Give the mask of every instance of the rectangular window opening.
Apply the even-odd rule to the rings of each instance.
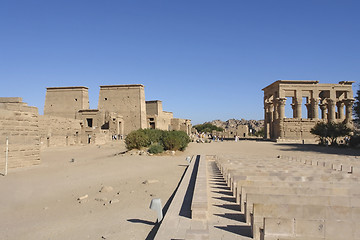
[[[90,118],[85,119],[87,120],[87,125],[88,127],[92,127],[93,125],[93,120],[94,119]]]

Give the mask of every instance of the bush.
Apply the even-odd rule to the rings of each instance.
[[[163,130],[155,129],[143,129],[139,131],[143,131],[148,137],[150,142],[150,144],[160,143],[161,141],[162,136],[164,131]]]
[[[360,123],[360,88],[357,92],[357,95],[355,97],[355,102],[353,107],[353,111],[355,118],[354,117],[354,122],[359,123]]]
[[[148,136],[145,132],[140,129],[141,130],[133,131],[127,135],[127,136],[125,139],[126,148],[129,150],[134,149],[141,149],[142,147],[146,147],[150,145],[150,141]]]
[[[218,127],[210,123],[203,123],[205,124],[200,124],[193,126],[198,132],[201,132],[210,133],[215,130],[216,131],[220,131],[220,132],[224,131],[224,129],[220,127]]]
[[[349,145],[352,147],[359,147],[360,145],[360,135],[355,135],[351,137],[350,140]]]
[[[318,122],[310,131],[311,133],[318,136],[321,144],[323,145],[329,142],[333,145],[337,145],[337,138],[347,136],[351,133],[351,129],[347,127],[345,123],[340,123],[330,122],[326,123],[322,122]]]
[[[140,130],[133,131],[126,137],[125,142],[127,150],[136,149],[140,149],[143,147],[151,147],[152,151],[159,151],[159,146],[163,149],[160,151],[167,150],[179,150],[183,151],[187,147],[190,140],[189,136],[185,132],[181,131],[166,131],[155,129],[138,129]],[[149,151],[150,153],[150,148]]]
[[[157,143],[155,144],[150,145],[150,146],[148,150],[149,153],[154,154],[162,153],[164,151],[164,147],[161,145]]]
[[[188,145],[189,142],[191,141],[189,137],[185,132],[181,131],[173,131],[169,132],[164,132],[162,139],[162,143],[163,145],[165,150],[179,150],[184,151]]]
[[[253,134],[257,137],[264,137],[265,135],[265,133],[264,128],[262,128],[260,129]]]

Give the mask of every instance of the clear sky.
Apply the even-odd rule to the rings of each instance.
[[[71,86],[89,86],[90,108],[97,108],[99,85],[144,84],[146,100],[163,100],[164,111],[173,111],[175,117],[192,119],[194,124],[217,119],[226,120],[231,118],[263,120],[263,93],[261,89],[279,79],[308,80],[318,80],[322,83],[336,83],[341,80],[356,81],[353,91],[358,89],[360,70],[360,1],[304,0],[149,0],[0,0],[0,96],[5,97],[19,96],[31,106],[37,106],[42,115],[45,98],[46,87]]]

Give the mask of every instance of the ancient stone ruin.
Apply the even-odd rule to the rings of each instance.
[[[310,133],[310,129],[319,121],[325,121],[344,122],[352,127],[352,108],[354,101],[352,87],[353,82],[349,81],[342,81],[337,84],[319,84],[319,81],[287,80],[279,80],[264,88],[264,122],[265,138],[280,141],[315,141],[314,136]],[[292,117],[285,117],[285,108],[286,104],[290,104],[292,109]],[[304,105],[306,114],[302,114]]]
[[[0,150],[1,154],[0,159],[0,169],[4,169],[5,161],[6,142],[6,138],[8,138],[10,146],[8,146],[8,155],[9,167],[23,167],[41,163],[40,162],[40,154],[39,133],[40,135],[39,123],[38,108],[27,106],[27,104],[22,102],[21,97],[1,98],[0,100],[0,144]]]
[[[0,145],[0,152],[5,153],[5,144],[7,136],[9,141],[8,151],[9,167],[19,167],[40,163],[40,149],[53,146],[66,146],[82,144],[103,144],[110,141],[122,139],[131,131],[143,128],[151,128],[165,130],[180,130],[190,134],[192,125],[190,119],[183,119],[173,118],[173,113],[162,111],[162,101],[145,101],[144,85],[137,84],[132,85],[120,85],[100,86],[98,109],[89,109],[88,87],[47,87],[44,110],[44,115],[39,115],[37,107],[30,107],[19,98],[0,98]],[[0,168],[3,169],[4,161],[0,161]],[[4,154],[1,154],[0,158],[4,158]]]

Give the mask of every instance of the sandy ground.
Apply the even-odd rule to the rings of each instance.
[[[145,239],[153,227],[156,220],[156,213],[149,209],[151,198],[160,198],[164,205],[175,189],[187,165],[186,156],[201,154],[213,154],[246,155],[250,160],[252,155],[265,155],[269,156],[282,155],[324,157],[334,158],[343,157],[356,159],[360,152],[356,150],[333,149],[308,145],[296,145],[276,144],[269,142],[242,141],[238,142],[216,142],[208,144],[201,144],[191,143],[188,149],[173,156],[125,156],[116,154],[125,150],[124,144],[119,142],[98,146],[89,146],[47,149],[42,152],[42,165],[19,169],[10,169],[6,177],[0,177],[0,239],[23,240],[62,239]],[[111,186],[114,190],[99,192],[103,186]],[[145,180],[157,180],[153,183],[143,184]],[[79,201],[78,197],[89,195],[86,199]]]

